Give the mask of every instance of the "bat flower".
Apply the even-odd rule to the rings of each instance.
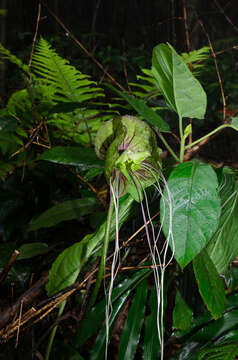
[[[156,170],[160,164],[160,150],[157,145],[155,135],[149,125],[135,117],[131,116],[123,116],[123,117],[108,121],[101,126],[95,138],[95,150],[98,157],[105,160],[105,172],[107,181],[117,187],[119,196],[129,192],[134,199],[138,201],[143,198],[143,189],[153,184],[158,178],[158,174]]]

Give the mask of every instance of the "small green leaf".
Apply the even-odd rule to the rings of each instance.
[[[204,164],[197,161],[180,164],[174,169],[170,175],[168,182],[168,186],[172,200],[172,228],[175,251],[174,255],[182,269],[204,248],[218,227],[220,212],[220,198],[217,190],[218,186],[217,175],[210,165]],[[161,210],[161,221],[163,224],[163,231],[167,237],[170,225],[169,207],[168,194],[166,188],[163,193],[166,200],[162,197],[160,206]]]
[[[145,308],[146,303],[147,295],[148,284],[146,280],[142,281],[137,290],[131,306],[129,311],[127,320],[121,338],[118,360],[130,359],[134,359],[135,352],[139,343],[142,325],[144,320]]]
[[[39,242],[35,242],[37,243],[32,243],[24,244],[18,249],[19,253],[17,260],[19,260],[28,259],[36,256],[41,255],[47,252],[48,252],[48,245],[45,243]]]
[[[231,126],[233,129],[238,131],[238,117],[231,117]]]
[[[224,310],[225,304],[225,291],[223,283],[221,278],[220,278],[215,266],[209,256],[206,250],[203,250],[193,261],[193,266],[196,279],[198,284],[199,290],[204,302],[214,318],[217,319],[222,316]]]
[[[79,166],[83,166],[86,168],[104,168],[104,162],[97,157],[94,150],[89,148],[75,147],[68,147],[56,146],[51,149],[46,151],[36,159],[40,160],[44,160],[52,162],[61,164]]]
[[[176,329],[181,330],[185,330],[185,331],[189,329],[192,317],[192,311],[186,303],[182,297],[179,291],[178,290],[176,294],[176,298],[175,307],[173,313],[173,327]]]
[[[28,231],[34,231],[43,228],[54,226],[63,221],[71,220],[91,213],[94,211],[98,203],[97,198],[80,198],[82,199],[69,200],[62,203],[56,205],[47,210],[38,217],[32,221],[32,222],[29,226]]]
[[[189,135],[190,133],[191,135],[192,127],[190,123],[189,125],[187,125],[184,131],[184,139],[186,139]]]

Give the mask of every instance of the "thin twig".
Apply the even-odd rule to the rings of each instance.
[[[98,267],[92,270],[87,274],[82,282],[76,282],[71,286],[63,290],[37,305],[29,310],[21,316],[21,319],[16,319],[10,324],[0,330],[0,337],[1,341],[6,341],[12,337],[19,327],[21,327],[32,319],[38,317],[33,323],[34,324],[42,319],[46,316],[53,310],[61,303],[74,293],[75,291],[85,287],[85,286],[89,279],[93,283],[97,280],[91,280],[93,275],[98,271]],[[145,228],[146,224],[144,224],[125,242],[124,242],[120,248],[121,249],[128,245],[129,242],[140,232]],[[28,300],[25,294],[21,298],[20,305],[24,299],[24,303]],[[147,221],[147,224],[153,220],[154,218],[158,216],[159,212],[157,212],[151,219]],[[107,257],[106,262],[112,258],[113,254]],[[108,277],[112,274],[108,273],[109,274],[105,274],[105,277]]]
[[[226,116],[226,102],[223,85],[219,70],[218,65],[216,59],[216,54],[215,54],[213,46],[209,36],[201,19],[198,18],[198,21],[203,31],[207,38],[211,51],[212,56],[213,56],[215,66],[218,79],[220,87],[222,99],[223,105],[223,119],[225,122]]]
[[[191,50],[189,34],[188,23],[187,19],[188,19],[187,13],[186,0],[183,0],[183,9],[184,25],[185,29],[186,43],[187,52],[189,52]],[[188,141],[190,145],[192,142],[192,119],[189,119],[189,120],[191,127],[191,132],[189,134]],[[189,66],[189,67],[192,72],[192,64],[190,61]]]
[[[21,324],[22,313],[23,303],[24,300],[23,299],[21,300],[20,311],[18,324],[17,331],[16,341],[15,348],[17,348],[19,339],[20,328]]]
[[[41,4],[39,1],[38,7],[38,11],[36,23],[36,27],[34,36],[32,46],[30,57],[29,63],[28,65],[30,73],[30,82],[32,79],[31,71],[32,59],[33,55],[36,41],[38,32],[40,19],[41,13]]]
[[[238,32],[238,28],[225,13],[224,10],[218,2],[217,0],[213,0],[215,4],[218,8],[222,14],[223,14],[226,19],[234,29],[237,33]]]
[[[19,251],[18,250],[14,250],[12,254],[10,259],[7,264],[3,270],[0,275],[0,283],[4,281],[7,275],[17,258],[19,254]]]

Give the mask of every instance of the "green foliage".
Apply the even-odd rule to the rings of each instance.
[[[238,346],[237,342],[233,343],[231,343],[223,342],[216,346],[210,347],[212,348],[205,349],[201,351],[198,357],[198,360],[214,360],[212,359],[221,360],[233,360],[237,359],[238,353]]]
[[[97,203],[97,199],[93,198],[94,197],[88,198],[84,197],[84,198],[65,201],[65,202],[58,204],[50,208],[43,213],[37,218],[33,220],[28,229],[28,231],[34,231],[39,229],[43,227],[45,228],[54,226],[63,221],[72,220],[91,213],[95,211]]]
[[[216,268],[205,249],[193,260],[193,264],[195,276],[198,283],[199,290],[204,302],[211,313],[215,319],[221,317],[224,310],[225,300],[225,292],[224,285],[221,278],[220,278]]]
[[[28,66],[24,64],[23,63],[19,58],[14,55],[0,43],[0,59],[3,60],[7,60],[16,65],[28,76],[30,75],[30,71]]]
[[[17,260],[29,259],[30,258],[47,253],[49,249],[48,250],[48,246],[46,243],[38,242],[39,243],[35,242],[34,243],[30,243],[24,244],[18,249],[19,253]]]
[[[219,273],[224,273],[228,267],[232,260],[234,260],[238,253],[238,221],[237,223],[238,215],[238,185],[237,176],[233,173],[226,169],[225,169],[221,185],[220,184],[221,210],[221,215],[219,224],[218,228],[212,238],[207,248],[209,254],[217,269]]]
[[[147,281],[144,279],[138,287],[132,303],[129,311],[127,320],[125,324],[124,330],[121,337],[118,359],[122,360],[126,358],[129,359],[133,359],[139,342],[141,330],[144,318],[146,298],[147,298]]]
[[[33,269],[30,259],[44,254],[43,266],[50,268],[49,281],[46,287],[48,296],[52,296],[74,283],[80,274],[82,278],[92,265],[104,243],[109,242],[109,252],[118,251],[112,245],[115,238],[119,240],[118,230],[128,221],[128,226],[123,228],[127,236],[144,224],[138,215],[139,207],[134,202],[144,199],[147,209],[142,211],[142,217],[149,217],[157,211],[160,197],[160,220],[165,238],[162,234],[157,221],[147,227],[144,220],[147,238],[151,232],[155,243],[150,244],[152,259],[160,259],[156,288],[147,277],[152,273],[151,269],[139,270],[130,275],[121,273],[115,281],[113,270],[111,282],[116,281],[109,300],[102,295],[92,308],[88,308],[74,335],[72,356],[78,358],[101,359],[105,358],[105,345],[108,333],[104,324],[105,306],[112,304],[109,320],[109,340],[113,338],[113,329],[124,310],[128,318],[120,326],[122,331],[118,359],[135,359],[139,353],[144,360],[163,358],[163,342],[159,341],[158,334],[163,337],[160,320],[166,305],[166,289],[158,289],[158,284],[163,284],[166,267],[172,258],[160,255],[159,250],[164,254],[170,244],[174,257],[173,266],[166,280],[182,277],[178,264],[185,273],[191,261],[202,299],[207,308],[200,306],[202,313],[198,313],[184,295],[184,288],[177,292],[176,299],[169,300],[175,301],[173,316],[174,333],[180,345],[176,355],[178,360],[224,358],[235,358],[238,354],[235,344],[238,340],[237,326],[238,320],[237,295],[227,296],[219,274],[223,274],[238,254],[237,242],[237,172],[225,169],[215,172],[211,165],[196,160],[184,162],[185,151],[200,145],[201,141],[220,130],[230,127],[238,129],[236,117],[230,119],[231,123],[222,125],[200,139],[187,143],[193,133],[192,123],[188,124],[183,118],[203,119],[206,111],[206,95],[201,85],[189,70],[188,63],[192,63],[195,73],[200,70],[200,61],[207,59],[208,47],[179,56],[171,45],[160,44],[153,49],[152,70],[142,69],[143,75],[138,77],[141,83],[133,84],[134,91],[130,94],[115,90],[139,115],[141,120],[129,115],[116,117],[111,104],[101,104],[105,92],[94,81],[60,57],[46,40],[41,38],[33,54],[31,70],[1,45],[0,50],[3,59],[9,60],[23,71],[27,87],[12,94],[5,108],[0,111],[0,149],[2,157],[0,165],[0,176],[5,176],[6,184],[1,184],[0,230],[3,234],[4,245],[0,249],[2,270],[15,247],[20,250],[20,255],[7,280],[17,278],[22,285]],[[85,185],[88,179],[93,179],[98,197],[105,180],[102,175],[104,169],[109,185],[118,183],[121,187],[117,194],[120,200],[106,220],[97,200]],[[135,268],[140,262],[136,243],[125,252],[122,261]],[[167,170],[162,167],[161,156],[155,132],[173,159]],[[61,234],[62,227],[79,218],[81,223],[75,221],[78,239],[70,235],[65,243],[65,233]],[[164,99],[172,112],[179,116],[175,126],[171,124],[170,117],[163,119]],[[48,257],[48,253],[56,246],[48,246],[47,240],[62,238],[55,253]],[[227,276],[232,290],[237,288],[236,272],[231,272]],[[175,147],[170,139],[176,136],[171,129],[179,133],[180,142]],[[92,234],[90,214],[95,215],[97,221]],[[30,198],[29,211],[21,218],[24,207]],[[22,192],[15,192],[15,178],[22,188]],[[75,176],[74,172],[87,180],[82,184]],[[75,166],[75,171],[68,171],[68,166]],[[222,181],[218,190],[218,177]],[[24,189],[24,181],[28,182],[28,187]],[[12,176],[6,176],[7,172],[13,172]],[[101,256],[105,262],[106,252]],[[159,195],[154,194],[152,185]],[[18,174],[15,166],[20,166]],[[6,187],[12,182],[10,190]],[[162,308],[157,309],[159,302]]]
[[[179,291],[177,291],[175,305],[173,313],[173,326],[175,329],[182,330],[188,330],[190,326],[192,317],[192,311],[186,303],[182,297]]]
[[[179,165],[172,171],[168,180],[168,186],[170,194],[165,189],[164,194],[166,201],[161,201],[160,210],[161,208],[161,221],[165,235],[167,236],[169,231],[170,220],[168,200],[168,196],[171,196],[173,205],[172,206],[173,210],[172,223],[174,244],[169,244],[174,249],[174,256],[182,269],[204,248],[218,227],[220,212],[220,200],[218,192],[218,183],[216,174],[210,165],[204,164],[197,161],[193,162],[187,162]]]
[[[156,85],[165,98],[167,103],[173,111],[177,112],[180,118],[187,117],[203,119],[206,111],[206,95],[202,87],[197,79],[192,74],[176,52],[171,45],[161,44],[153,49],[152,68],[152,72],[156,81]]]
[[[80,242],[76,243],[70,247],[65,249],[57,258],[54,262],[51,268],[50,273],[49,281],[46,287],[49,296],[50,296],[68,286],[72,285],[75,281],[82,267],[93,253],[102,246],[102,242],[104,238],[106,229],[106,220],[99,228],[95,233],[87,235]],[[133,201],[131,197],[127,195],[127,196],[121,199],[119,217],[119,226],[121,226],[126,220],[129,217]],[[115,231],[115,214],[112,219],[112,223],[110,231],[110,238],[112,239],[114,235]]]

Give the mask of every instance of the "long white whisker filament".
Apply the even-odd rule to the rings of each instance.
[[[172,203],[172,197],[167,183],[165,178],[160,170],[147,163],[143,163],[143,169],[149,171],[154,177],[157,182],[153,185],[157,190],[161,196],[163,209],[165,206],[165,202],[167,202],[169,207],[169,230],[164,244],[160,253],[163,254],[163,259],[162,264],[159,252],[157,247],[157,243],[159,236],[160,236],[164,221],[164,217],[162,218],[159,230],[156,239],[153,235],[154,244],[153,257],[158,257],[160,265],[160,280],[156,286],[157,295],[158,299],[157,301],[158,305],[157,312],[157,318],[158,336],[160,341],[161,347],[161,360],[163,360],[164,354],[164,291],[164,280],[166,267],[169,265],[173,258],[174,254],[174,242],[172,228],[172,218],[173,214]],[[167,197],[163,195],[159,182],[159,178],[161,178],[167,192]],[[171,245],[172,253],[171,257],[166,261],[169,244]],[[145,196],[147,207],[148,209],[148,201]],[[159,177],[155,176],[155,172],[159,174]],[[157,275],[154,280],[157,282]],[[147,211],[149,215],[149,208]],[[165,211],[162,212],[165,213]]]

